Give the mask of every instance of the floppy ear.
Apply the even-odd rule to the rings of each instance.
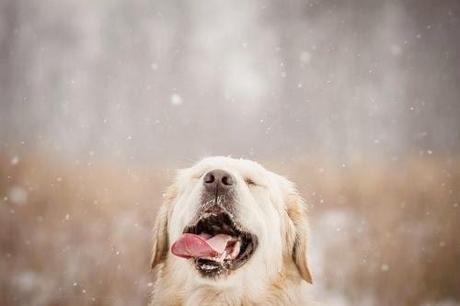
[[[289,224],[293,230],[290,235],[291,241],[290,246],[292,246],[292,258],[302,278],[309,283],[312,283],[312,277],[308,266],[307,255],[309,229],[306,211],[306,206],[302,198],[292,186],[290,186],[291,190],[286,197],[286,208],[287,214],[290,220]]]
[[[163,262],[166,258],[168,253],[169,241],[167,229],[168,227],[168,222],[169,214],[171,207],[171,203],[177,195],[177,190],[174,184],[167,189],[167,190],[164,196],[164,201],[157,213],[154,226],[153,233],[153,243],[151,265],[152,270],[159,264]]]

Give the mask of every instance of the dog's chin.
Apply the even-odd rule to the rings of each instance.
[[[217,214],[213,213],[203,214],[195,224],[187,226],[184,230],[183,233],[189,233],[198,235],[205,234],[212,236],[220,234],[224,234],[230,236],[239,243],[239,253],[233,258],[218,260],[214,260],[211,258],[193,258],[189,260],[202,277],[215,279],[227,276],[235,272],[247,263],[256,251],[258,244],[258,240],[257,236],[244,229],[234,220],[230,214],[223,212]]]

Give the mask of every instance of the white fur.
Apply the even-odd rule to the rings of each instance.
[[[310,305],[305,294],[306,280],[311,282],[311,277],[307,265],[306,250],[307,246],[308,226],[303,201],[298,195],[293,185],[288,180],[265,169],[254,161],[224,157],[211,157],[203,160],[190,168],[180,170],[174,183],[167,195],[161,211],[156,221],[154,241],[153,264],[157,271],[157,280],[150,305]],[[253,256],[241,267],[228,275],[215,279],[203,278],[190,261],[171,255],[169,249],[172,243],[181,236],[183,230],[197,214],[203,189],[202,176],[213,169],[219,169],[229,172],[235,180],[236,196],[235,205],[238,221],[245,229],[258,237],[259,244]],[[248,178],[256,185],[245,183]]]

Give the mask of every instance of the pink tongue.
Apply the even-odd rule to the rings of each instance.
[[[185,258],[200,257],[216,257],[222,255],[225,250],[228,241],[232,239],[232,237],[228,235],[223,234],[219,234],[211,237],[195,235],[196,234],[184,233],[179,239],[175,241],[171,248],[172,253],[177,256]]]

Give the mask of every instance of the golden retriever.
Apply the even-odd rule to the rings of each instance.
[[[285,178],[265,169],[254,161],[225,157],[209,157],[189,168],[179,171],[175,181],[165,194],[164,202],[157,215],[154,230],[152,266],[157,271],[151,305],[313,305],[305,289],[312,279],[307,262],[307,240],[309,236],[305,206],[294,185]]]

